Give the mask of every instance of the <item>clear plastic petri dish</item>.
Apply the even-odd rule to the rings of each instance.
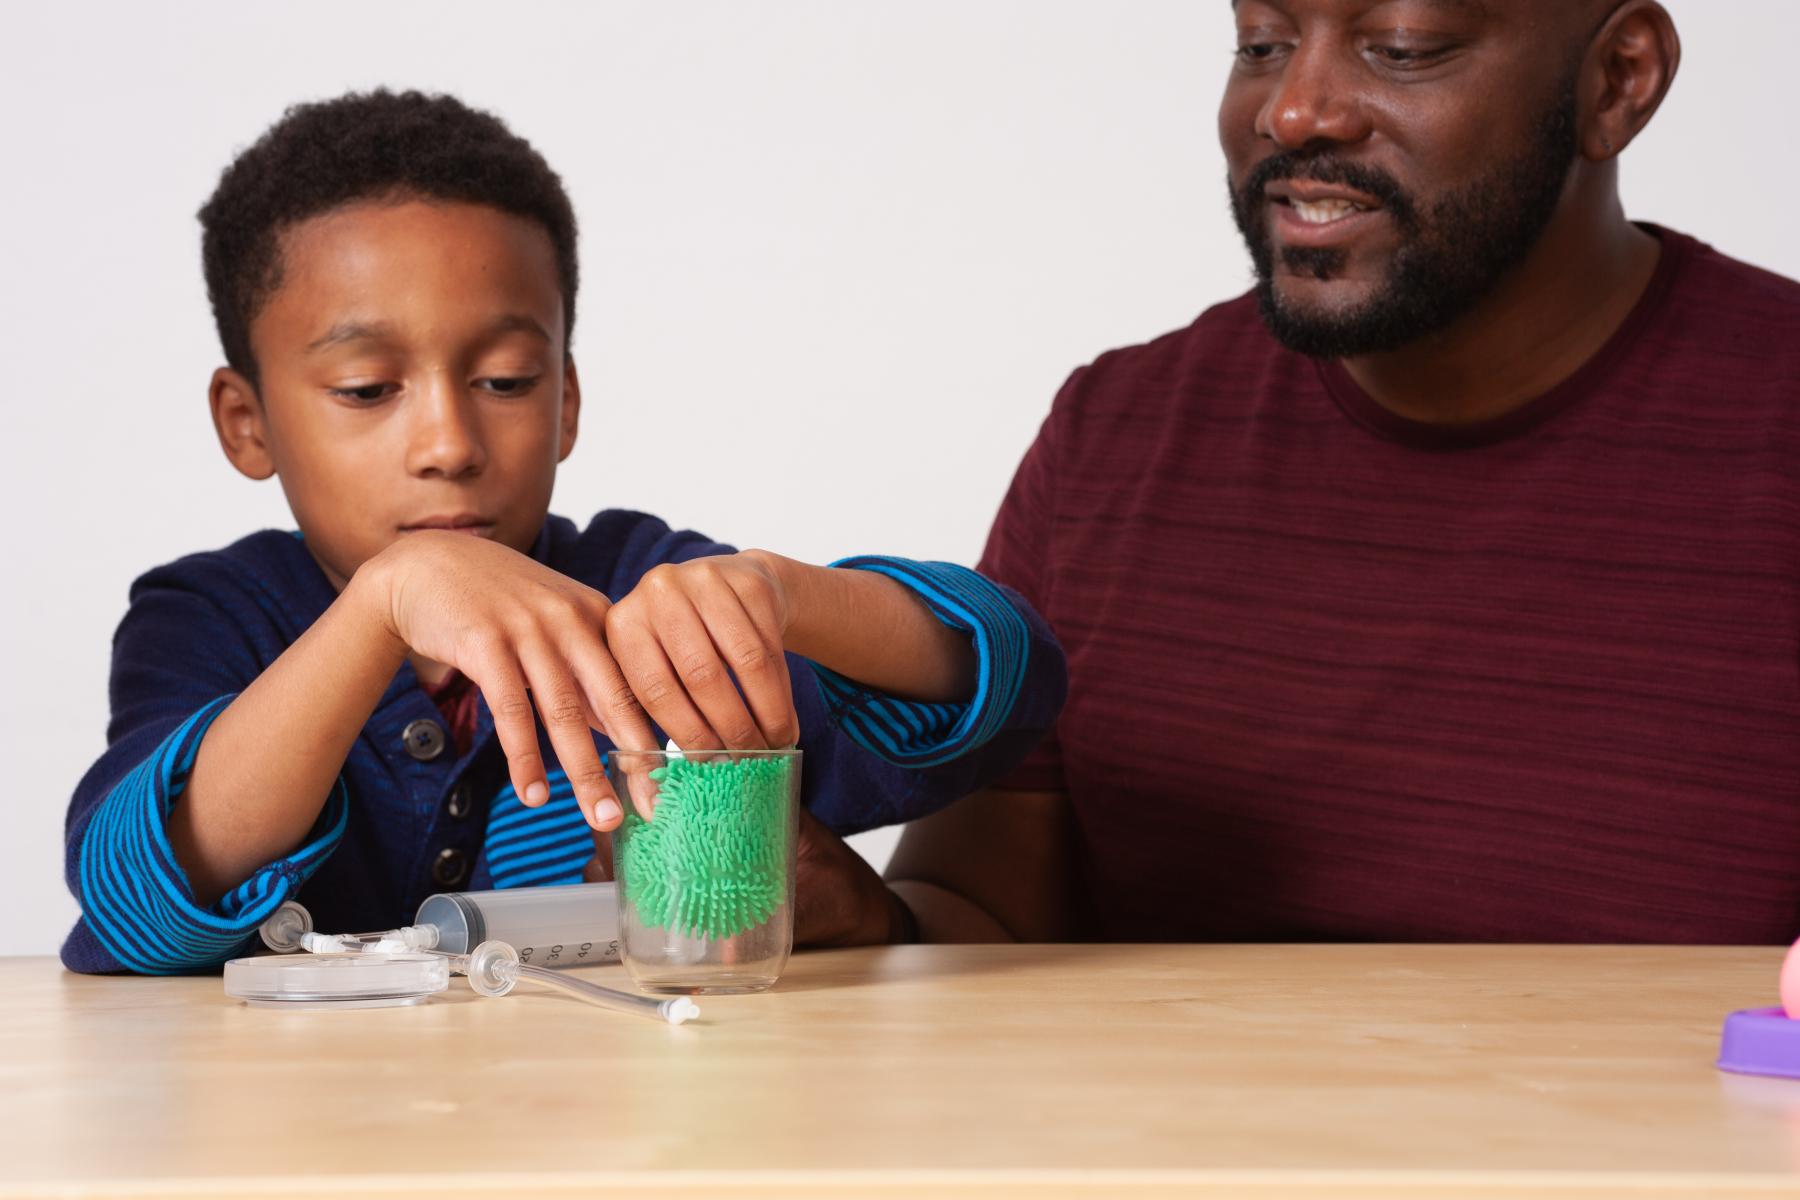
[[[431,954],[392,953],[377,955],[338,954],[252,957],[230,960],[224,967],[225,994],[256,1007],[331,1009],[390,1007],[419,1004],[449,986],[449,962],[445,957]]]

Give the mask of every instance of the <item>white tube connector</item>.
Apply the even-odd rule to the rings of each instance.
[[[262,940],[269,949],[278,953],[291,953],[302,948],[302,939],[313,931],[312,919],[307,909],[296,901],[284,901],[258,929]]]
[[[350,953],[373,954],[405,953],[436,950],[440,934],[437,926],[425,924],[370,934],[335,935],[307,932],[299,940],[300,948],[312,953]]]

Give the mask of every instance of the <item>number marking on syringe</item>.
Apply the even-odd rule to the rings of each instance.
[[[622,952],[618,938],[603,943],[585,942],[573,947],[561,944],[544,947],[520,946],[518,950],[521,963],[530,964],[535,957],[541,957],[542,965],[551,968],[586,962],[604,963],[618,961]]]

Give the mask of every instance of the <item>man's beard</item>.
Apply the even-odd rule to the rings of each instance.
[[[1526,150],[1479,179],[1423,208],[1384,170],[1323,154],[1282,151],[1257,164],[1241,189],[1231,189],[1234,217],[1248,244],[1257,276],[1256,292],[1262,317],[1275,337],[1288,348],[1316,358],[1341,358],[1395,350],[1443,329],[1468,312],[1532,251],[1554,214],[1577,151],[1574,76],[1569,77]],[[1401,241],[1373,295],[1352,307],[1328,311],[1286,303],[1276,294],[1265,194],[1267,184],[1289,178],[1341,184],[1380,200]],[[1280,258],[1287,269],[1327,281],[1345,268],[1347,252],[1331,248],[1287,247]]]

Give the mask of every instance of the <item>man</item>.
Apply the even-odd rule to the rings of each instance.
[[[993,529],[982,567],[1035,602],[1068,650],[1071,696],[1050,742],[995,789],[908,828],[888,875],[929,939],[1429,940],[1783,942],[1800,933],[1800,390],[1800,285],[1731,260],[1685,236],[1625,219],[1615,165],[1667,94],[1681,53],[1671,18],[1655,0],[1237,0],[1238,56],[1219,114],[1233,206],[1259,275],[1254,292],[1153,343],[1107,354],[1072,375],[1020,469]],[[823,940],[868,934],[887,896],[824,838],[810,843],[810,931]]]

